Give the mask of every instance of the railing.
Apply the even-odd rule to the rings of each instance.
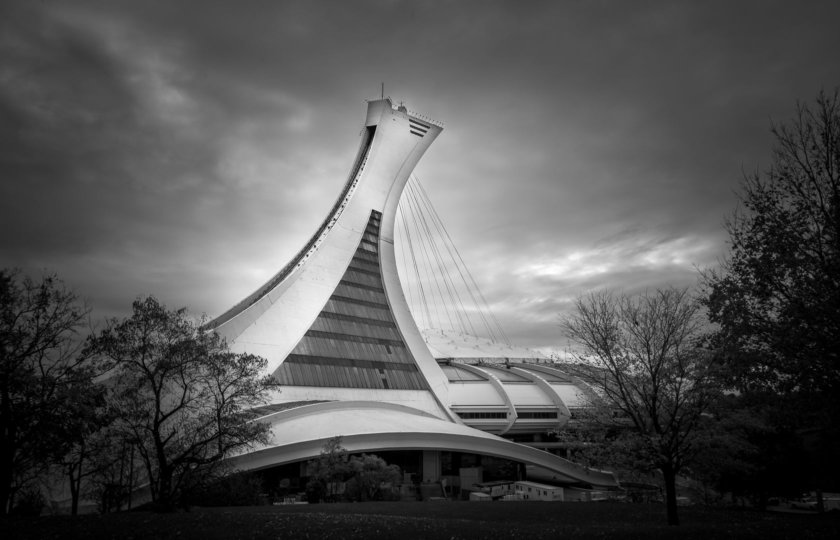
[[[433,119],[425,115],[410,110],[406,112],[408,112],[409,116],[422,120],[443,129],[445,126],[444,122]]]
[[[402,104],[400,105],[404,107],[408,115],[417,119],[427,122],[443,129],[445,126],[444,122],[433,119],[425,115],[408,109]],[[392,110],[399,110],[399,106],[394,106],[394,101],[389,95],[381,99],[386,99],[390,105]],[[371,100],[365,99],[365,102],[377,101],[379,100]]]

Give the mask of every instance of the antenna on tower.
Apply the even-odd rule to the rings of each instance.
[[[384,99],[384,82],[382,82],[381,85],[381,99]]]

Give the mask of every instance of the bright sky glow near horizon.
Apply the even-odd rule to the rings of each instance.
[[[168,305],[215,317],[247,295],[282,267],[316,229],[340,191],[356,151],[367,98],[378,98],[382,81],[390,98],[446,124],[415,171],[488,301],[514,344],[546,350],[566,347],[557,322],[578,294],[607,287],[629,291],[696,284],[697,269],[712,266],[727,252],[723,220],[736,208],[736,193],[743,172],[767,169],[771,154],[770,121],[788,121],[798,100],[811,103],[819,91],[840,86],[840,3],[827,1],[659,2],[341,1],[5,1],[0,9],[0,265],[35,273],[54,271],[90,302],[96,317],[125,315],[135,297],[152,293]]]

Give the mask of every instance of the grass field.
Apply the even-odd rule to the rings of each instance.
[[[195,508],[189,512],[162,514],[140,512],[100,515],[0,519],[0,539],[112,538],[141,540],[198,538],[202,540],[271,538],[276,539],[500,539],[679,538],[713,540],[721,538],[840,538],[840,514],[790,514],[698,507],[681,508],[681,527],[669,527],[664,524],[664,508],[660,505],[608,503],[472,502],[376,503],[220,508]]]

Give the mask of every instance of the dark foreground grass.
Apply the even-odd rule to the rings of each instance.
[[[608,503],[474,502],[444,502],[406,503],[375,503],[231,508],[196,508],[187,513],[163,514],[140,512],[72,517],[12,518],[0,521],[0,539],[30,538],[45,539],[75,538],[118,539],[292,539],[507,539],[670,538],[713,540],[720,538],[840,538],[840,515],[784,514],[743,510],[694,507],[681,508],[681,527],[669,527],[664,524],[664,508],[660,505]]]

